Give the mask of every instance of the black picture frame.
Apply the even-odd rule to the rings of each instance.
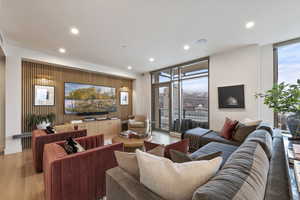
[[[218,87],[218,97],[219,107],[220,109],[227,108],[237,108],[241,109],[245,108],[245,102],[244,85],[236,85],[232,86]]]

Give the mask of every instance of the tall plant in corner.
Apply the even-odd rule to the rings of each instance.
[[[289,114],[288,118],[287,116],[287,121],[288,127],[293,136],[300,136],[300,80],[297,80],[297,84],[287,84],[283,82],[279,84],[275,84],[271,90],[269,90],[264,94],[256,94],[256,97],[260,97],[264,98],[264,104],[266,105],[273,110],[273,111],[282,115]]]

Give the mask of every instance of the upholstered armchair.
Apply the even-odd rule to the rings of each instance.
[[[52,134],[48,134],[44,131],[46,130],[41,130],[37,129],[32,132],[32,150],[34,166],[36,171],[38,172],[42,172],[43,156],[44,146],[45,144],[54,142],[64,140],[70,137],[74,138],[86,136],[88,131],[84,130],[74,130],[66,132],[61,132]]]
[[[114,151],[123,151],[123,144],[119,143],[108,145],[103,145],[104,143],[103,135],[99,135],[95,136],[91,136],[74,139],[86,150],[85,151],[72,154],[67,154],[63,147],[64,142],[53,143],[45,145],[43,165],[44,175],[45,197],[46,200],[94,200],[102,198],[106,195],[105,176],[106,170],[116,167],[118,165],[114,155]]]
[[[134,118],[134,119],[129,120],[128,125],[128,129],[137,133],[141,135],[149,133],[150,128],[149,121],[147,118],[147,117],[140,115],[136,115]]]

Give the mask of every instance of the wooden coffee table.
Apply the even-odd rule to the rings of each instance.
[[[124,145],[124,150],[128,152],[133,152],[137,149],[139,148],[140,150],[144,145],[144,141],[150,141],[152,140],[152,136],[150,134],[148,137],[140,139],[134,138],[127,138],[119,135],[112,138],[112,143],[123,143]]]

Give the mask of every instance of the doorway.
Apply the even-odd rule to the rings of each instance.
[[[153,104],[152,106],[154,115],[153,116],[152,121],[155,129],[165,131],[169,131],[170,129],[170,107],[171,103],[170,92],[170,85],[169,83],[165,83],[163,84],[153,85],[152,88],[153,96],[152,94],[153,100]]]

